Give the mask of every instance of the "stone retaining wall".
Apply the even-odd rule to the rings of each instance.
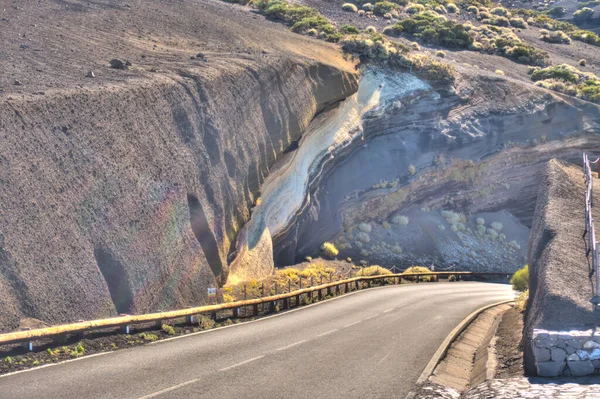
[[[600,329],[581,331],[551,331],[536,329],[533,333],[533,352],[538,376],[548,377],[567,376],[585,376],[595,374],[600,374]]]

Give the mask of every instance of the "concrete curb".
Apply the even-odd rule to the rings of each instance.
[[[478,309],[465,318],[446,338],[442,343],[419,377],[416,384],[418,388],[425,383],[432,374],[437,366],[447,353],[451,345],[467,328],[480,314],[494,307],[514,302],[514,299],[510,299],[491,304]],[[417,393],[411,391],[406,397],[406,399],[412,399]]]

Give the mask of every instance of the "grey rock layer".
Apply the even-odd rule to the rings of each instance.
[[[231,60],[225,69],[191,69],[92,91],[64,91],[32,101],[0,102],[0,332],[15,329],[24,315],[53,323],[110,316],[122,312],[143,312],[205,303],[207,286],[214,286],[227,277],[227,257],[237,232],[250,216],[250,211],[269,168],[292,141],[297,140],[317,111],[352,94],[357,88],[356,75],[321,62],[299,57],[279,56],[266,61]]]

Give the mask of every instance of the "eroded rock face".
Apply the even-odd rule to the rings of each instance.
[[[325,107],[353,94],[358,87],[355,74],[316,60],[286,55],[265,60],[230,60],[227,67],[178,70],[177,74],[156,75],[153,79],[131,81],[108,90],[62,92],[31,102],[18,100],[0,103],[0,301],[0,332],[14,329],[24,315],[53,323],[201,304],[205,301],[207,287],[226,281],[229,251],[239,229],[250,218],[250,210],[273,163],[293,141],[298,140],[314,115]]]
[[[349,154],[330,163],[317,182],[311,186],[311,193],[297,225],[275,239],[275,264],[291,264],[307,256],[314,256],[324,241],[334,241],[340,250],[340,256],[389,266],[434,265],[438,267],[480,271],[512,271],[526,263],[529,233],[539,185],[547,161],[552,158],[578,160],[582,151],[599,145],[596,136],[584,133],[597,129],[598,107],[572,100],[560,98],[538,89],[495,78],[475,76],[468,82],[461,83],[455,91],[424,89],[380,107],[378,112],[364,115],[362,125],[366,142],[348,147]]]

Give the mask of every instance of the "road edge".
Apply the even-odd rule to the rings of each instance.
[[[432,374],[437,366],[447,353],[451,345],[469,326],[480,314],[494,307],[514,302],[514,299],[509,299],[484,306],[474,311],[459,323],[450,334],[446,337],[425,368],[417,380],[416,385],[417,388],[424,384]],[[416,394],[417,389],[408,393],[405,399],[412,399]]]

